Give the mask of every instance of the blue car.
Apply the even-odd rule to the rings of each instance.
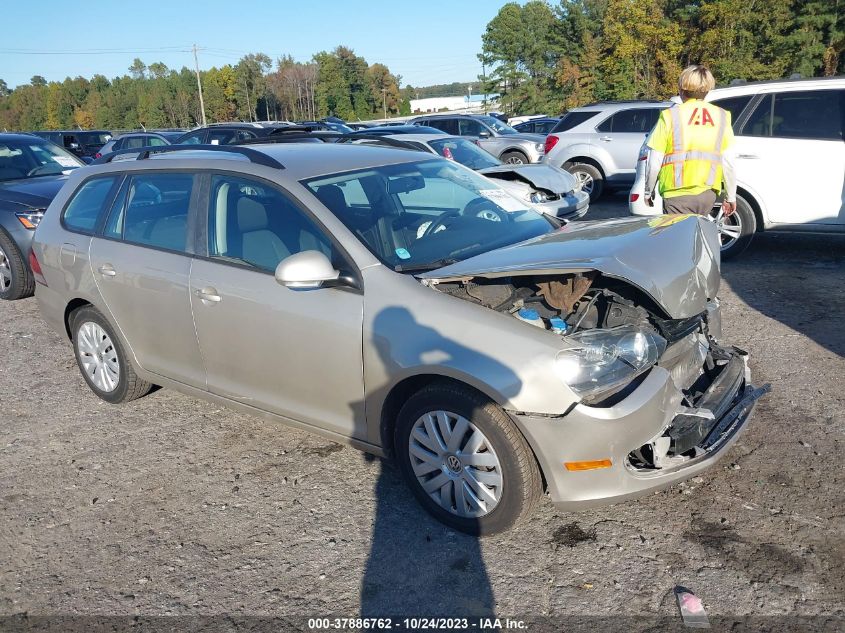
[[[69,173],[85,164],[74,155],[52,143],[30,134],[0,134],[0,300],[14,300],[31,296],[34,291],[34,279],[28,261],[33,234],[45,211],[66,180]]]

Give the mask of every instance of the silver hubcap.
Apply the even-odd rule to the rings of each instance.
[[[509,156],[505,162],[507,163],[505,164],[524,164],[525,162],[521,157],[517,156]]]
[[[12,273],[10,263],[7,256],[4,251],[0,247],[0,292],[4,292],[8,290],[12,283]]]
[[[83,370],[94,385],[103,392],[111,392],[117,387],[120,376],[120,369],[116,349],[109,336],[101,326],[93,322],[86,322],[78,329],[76,344]]]
[[[725,217],[720,205],[714,208],[714,212],[712,215],[717,226],[721,244],[721,250],[726,250],[732,247],[740,237],[742,232],[742,220],[737,209],[732,215]]]
[[[576,178],[579,184],[582,191],[588,194],[592,193],[594,184],[594,180],[592,176],[586,172],[580,171],[576,171],[572,173]]]
[[[460,517],[477,518],[489,514],[498,504],[501,498],[503,481],[500,462],[490,442],[481,431],[464,417],[445,411],[433,411],[423,415],[415,422],[409,440],[409,451],[412,468],[420,485],[431,498],[447,511]]]

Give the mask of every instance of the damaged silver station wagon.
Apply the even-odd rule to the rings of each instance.
[[[503,531],[528,516],[546,490],[556,506],[568,510],[622,501],[672,484],[711,467],[747,423],[755,401],[768,389],[751,387],[746,353],[720,341],[719,242],[715,225],[692,215],[567,224],[531,210],[491,181],[454,162],[400,150],[351,145],[285,144],[134,149],[138,159],[109,163],[110,156],[73,173],[37,228],[30,260],[43,317],[71,341],[81,373],[94,393],[110,403],[127,402],[160,385],[306,429],[373,453],[395,457],[414,495],[429,512],[452,527],[475,534]]]

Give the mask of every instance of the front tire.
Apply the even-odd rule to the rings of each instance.
[[[587,163],[570,163],[565,165],[565,169],[574,176],[584,192],[589,194],[591,203],[599,199],[603,192],[604,186],[604,178],[602,173],[599,169],[592,165]]]
[[[9,235],[0,228],[0,300],[17,300],[34,295],[34,278],[25,260],[24,256]]]
[[[529,160],[527,156],[521,152],[514,150],[503,152],[500,158],[504,163],[513,165],[528,164]]]
[[[406,402],[399,413],[394,436],[394,449],[403,475],[417,499],[429,513],[448,526],[468,534],[479,535],[502,532],[525,520],[532,513],[543,493],[542,481],[538,465],[529,445],[508,415],[494,403],[469,388],[446,382],[436,382],[419,391]]]
[[[138,377],[112,327],[99,311],[91,306],[85,306],[77,310],[71,317],[73,347],[79,369],[90,389],[99,397],[105,401],[114,404],[124,403],[142,397],[150,391],[152,385]]]

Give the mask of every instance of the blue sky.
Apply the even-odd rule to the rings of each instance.
[[[62,80],[67,76],[90,77],[98,72],[110,78],[125,74],[134,57],[139,57],[147,64],[160,60],[172,68],[194,65],[190,49],[191,44],[206,48],[199,53],[201,69],[233,63],[246,52],[265,52],[274,59],[288,53],[301,62],[310,59],[313,54],[344,43],[370,63],[381,62],[403,78],[403,83],[418,86],[457,81],[474,81],[481,70],[476,55],[481,49],[481,33],[507,0],[428,0],[416,4],[397,0],[316,0],[309,2],[238,0],[77,0],[73,1],[31,0],[12,0],[3,3],[3,38],[0,44],[0,77],[11,87],[25,83],[36,73],[50,80]]]

